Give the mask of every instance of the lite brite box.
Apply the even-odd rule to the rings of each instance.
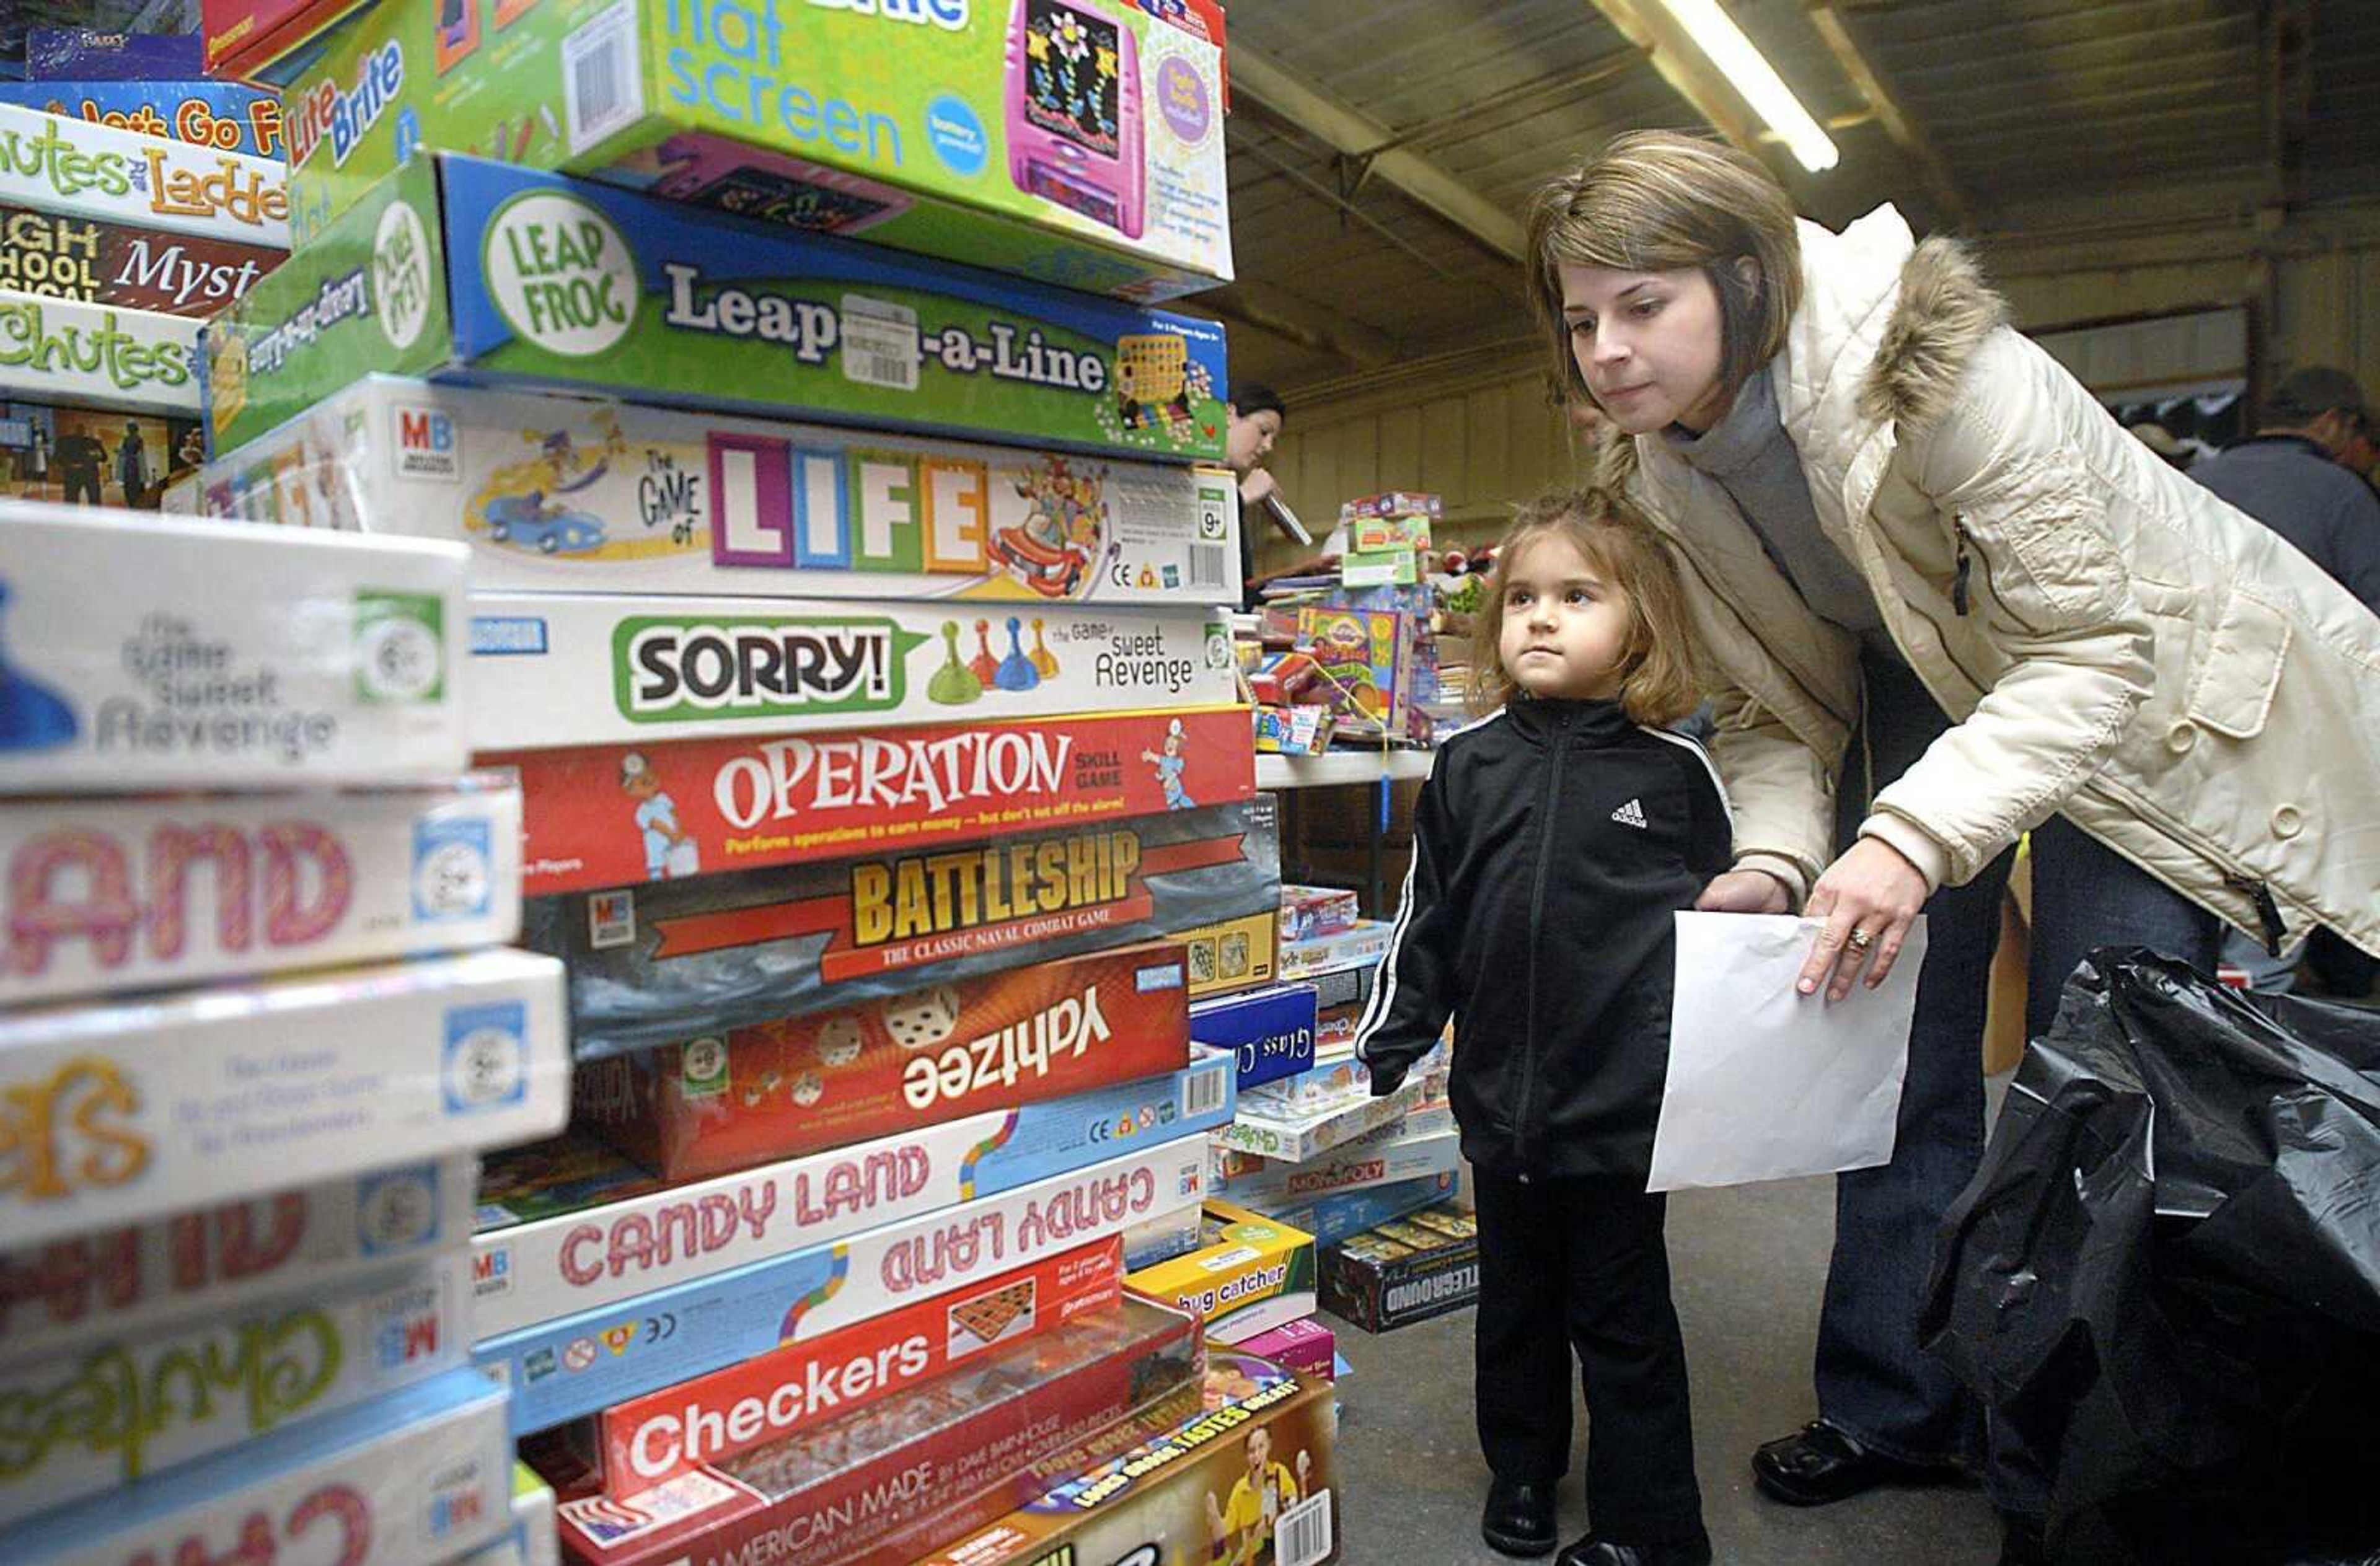
[[[1184,1069],[1190,1061],[1185,965],[1181,947],[1157,943],[982,975],[880,1002],[776,1021],[581,1067],[577,1119],[670,1180],[692,1179],[997,1110]]]
[[[0,797],[0,1005],[487,946],[509,941],[519,929],[519,793],[509,778],[483,772],[436,784],[271,795],[182,795],[142,797]]]
[[[0,1168],[0,1215],[13,1246],[134,1222],[286,1187],[293,1175],[323,1181],[478,1147],[532,1139],[560,1129],[567,1093],[562,973],[552,960],[500,951],[294,978],[0,1014],[0,1099],[15,1107],[14,1159]]]
[[[483,753],[481,763],[518,773],[526,801],[526,891],[540,895],[849,856],[855,850],[1012,836],[1073,824],[1245,801],[1256,793],[1245,708],[1210,708],[854,731],[746,740],[704,740]]]
[[[202,458],[203,436],[195,416],[149,413],[12,398],[0,394],[0,499],[152,511],[161,510],[167,486],[195,474]]]
[[[289,244],[285,166],[282,161],[162,138],[13,104],[0,103],[0,164],[13,173],[6,192],[12,202],[37,210],[140,228],[285,250]]]
[[[364,1270],[458,1246],[471,1232],[476,1161],[466,1154],[398,1167],[0,1252],[0,1360],[91,1335],[96,1325],[116,1334],[154,1317],[189,1315],[271,1291],[281,1295],[335,1284]]]
[[[95,305],[42,295],[0,292],[0,393],[15,400],[63,403],[102,410],[197,416],[201,406],[196,359],[200,322],[185,316]]]
[[[496,590],[735,594],[981,601],[1216,604],[1236,595],[1237,493],[1229,470],[1037,451],[676,411],[545,393],[508,392],[372,375],[209,466],[200,483],[204,510],[226,517],[454,539],[475,546],[474,587]]]
[[[1245,1353],[1256,1355],[1310,1378],[1331,1379],[1336,1363],[1335,1333],[1314,1319],[1306,1318],[1285,1323],[1243,1341],[1237,1347]]]
[[[1389,921],[1359,919],[1351,928],[1334,934],[1297,940],[1283,938],[1280,949],[1280,963],[1284,978],[1317,978],[1331,972],[1355,966],[1377,966],[1388,952],[1392,927]]]
[[[1202,1318],[1210,1341],[1233,1344],[1284,1322],[1310,1316],[1317,1306],[1315,1247],[1311,1235],[1236,1206],[1209,1198],[1205,1205],[1204,1246],[1192,1254],[1126,1276],[1125,1287],[1137,1294],[1170,1304]]]
[[[792,1343],[807,1341],[919,1301],[940,1298],[1040,1259],[1118,1234],[1169,1210],[1197,1204],[1204,1173],[1203,1143],[1195,1135],[1148,1145],[1090,1167],[946,1209],[878,1226],[844,1241],[815,1246],[481,1341],[474,1360],[514,1388],[513,1427],[516,1434],[543,1429]]]
[[[1210,611],[1174,607],[1009,606],[990,615],[955,606],[751,598],[725,599],[474,592],[471,604],[472,736],[479,751],[640,743],[723,734],[778,734],[805,730],[1227,704],[1237,695],[1225,628]]]
[[[275,1297],[125,1333],[109,1322],[62,1348],[0,1364],[0,1400],[13,1456],[0,1478],[0,1522],[14,1521],[205,1456],[304,1417],[334,1412],[458,1366],[468,1340],[461,1253],[385,1270],[338,1288]]]
[[[1323,1252],[1321,1293],[1324,1308],[1376,1334],[1442,1315],[1476,1302],[1479,1281],[1478,1244],[1475,1218],[1450,1205],[1384,1223]]]
[[[757,223],[598,185],[464,157],[419,157],[395,173],[207,329],[211,450],[231,452],[370,372],[604,393],[676,406],[989,438],[1109,455],[1215,462],[1224,457],[1224,335],[1217,323]]]
[[[1220,1151],[1211,1171],[1212,1188],[1236,1202],[1277,1212],[1289,1204],[1345,1191],[1453,1172],[1460,1166],[1459,1137],[1441,1131],[1420,1136],[1402,1135],[1359,1147],[1342,1146],[1310,1164],[1292,1164],[1243,1153]]]
[[[283,250],[232,241],[156,232],[126,225],[0,204],[0,290],[46,296],[121,310],[205,317],[239,297],[285,258]],[[194,356],[186,361],[194,398],[198,370]]]
[[[1258,1201],[1252,1209],[1313,1233],[1318,1248],[1335,1245],[1377,1225],[1452,1199],[1457,1196],[1458,1176],[1440,1174],[1347,1191],[1309,1200],[1293,1199],[1278,1205]]]
[[[454,1558],[497,1539],[513,1525],[506,1501],[512,1456],[504,1425],[505,1392],[471,1369],[458,1369],[346,1409],[289,1426],[171,1472],[50,1511],[15,1528],[0,1526],[0,1558],[55,1566],[150,1566],[191,1560],[229,1561],[243,1558],[337,1561],[342,1566],[416,1566]]]
[[[418,147],[474,153],[540,169],[560,169],[806,232],[864,234],[868,242],[973,262],[1078,289],[1151,300],[1194,292],[1232,277],[1219,48],[1190,31],[1118,0],[941,0],[888,7],[747,6],[726,0],[504,0],[485,30],[480,16],[427,0],[389,0],[348,20],[297,62],[261,73],[283,90],[290,124],[294,231],[305,244]]]
[[[141,520],[67,507],[0,501],[0,793],[389,781],[460,773],[468,759],[460,696],[468,552],[458,545],[344,537],[241,525]]]
[[[1342,889],[1284,883],[1281,891],[1282,904],[1281,938],[1294,942],[1352,930],[1360,918],[1360,900],[1355,892]]]
[[[1202,1046],[1229,1051],[1235,1059],[1242,1091],[1306,1069],[1313,1064],[1316,1035],[1315,992],[1310,986],[1284,985],[1201,1002],[1191,1009],[1191,1038]]]
[[[1262,794],[1242,803],[919,852],[662,881],[630,889],[530,900],[524,909],[524,944],[569,959],[576,1049],[582,1059],[666,1044],[829,1008],[912,993],[923,987],[1098,950],[1277,908],[1278,838],[1273,801]],[[1196,999],[1201,977],[1194,954],[1190,983]]]
[[[280,103],[274,94],[240,83],[200,79],[47,80],[0,83],[0,104],[11,104],[209,149],[249,154],[268,160],[285,157]]]
[[[494,1200],[528,1220],[510,1227],[488,1209],[474,1244],[478,1332],[489,1338],[825,1244],[1084,1170],[1135,1147],[1171,1142],[1225,1123],[1231,1104],[1228,1065],[1217,1060],[1171,1074],[891,1135],[701,1183],[666,1187],[630,1177],[613,1184],[601,1164],[580,1159],[576,1138],[559,1144],[540,1181],[535,1153],[499,1159],[514,1186]]]
[[[915,1566],[1322,1566],[1337,1559],[1334,1488],[1337,1423],[1333,1386],[1234,1350],[1216,1349],[1208,1356],[1207,1409],[1194,1419],[1107,1463],[1091,1467],[1029,1505],[919,1558]],[[1214,1537],[1213,1518],[1221,1518],[1223,1537]]]

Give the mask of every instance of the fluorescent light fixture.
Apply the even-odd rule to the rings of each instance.
[[[1721,72],[1806,169],[1814,174],[1833,167],[1840,157],[1835,143],[1799,102],[1777,72],[1716,0],[1663,0],[1665,6]]]

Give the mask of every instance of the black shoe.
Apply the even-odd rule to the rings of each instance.
[[[1556,1547],[1556,1484],[1519,1482],[1497,1478],[1491,1484],[1481,1519],[1482,1538],[1494,1549],[1508,1556],[1529,1558],[1546,1555]]]
[[[1794,1435],[1767,1443],[1757,1450],[1751,1463],[1757,1487],[1774,1499],[1795,1506],[1818,1506],[1839,1501],[1885,1484],[1919,1485],[1948,1483],[1960,1475],[1954,1465],[1912,1463],[1875,1451],[1834,1426],[1821,1420],[1813,1422]]]
[[[1629,1545],[1598,1538],[1591,1533],[1564,1548],[1552,1566],[1711,1566],[1714,1552],[1707,1536],[1699,1536],[1692,1541]]]
[[[2043,1521],[2014,1512],[2003,1511],[1998,1513],[2003,1539],[1998,1566],[2046,1566],[2048,1560]]]

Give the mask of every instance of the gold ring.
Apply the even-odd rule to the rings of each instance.
[[[1852,950],[1864,953],[1870,949],[1874,942],[1874,937],[1870,932],[1856,929],[1848,935],[1848,941]]]

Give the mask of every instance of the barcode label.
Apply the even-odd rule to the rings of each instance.
[[[641,87],[633,4],[625,2],[599,15],[564,40],[562,50],[565,76],[567,141],[571,154],[577,155],[624,125],[642,117]]]
[[[1182,1113],[1186,1118],[1212,1113],[1223,1108],[1227,1085],[1233,1074],[1228,1070],[1218,1069],[1195,1073],[1184,1081],[1182,1090]]]
[[[1322,1490],[1282,1513],[1275,1533],[1279,1566],[1320,1566],[1332,1553],[1333,1544],[1330,1490]]]
[[[905,306],[868,297],[845,294],[842,300],[841,357],[844,378],[851,382],[912,393],[918,389],[921,351],[917,312]]]
[[[1221,589],[1225,584],[1227,551],[1219,546],[1192,545],[1189,551],[1190,588]]]

